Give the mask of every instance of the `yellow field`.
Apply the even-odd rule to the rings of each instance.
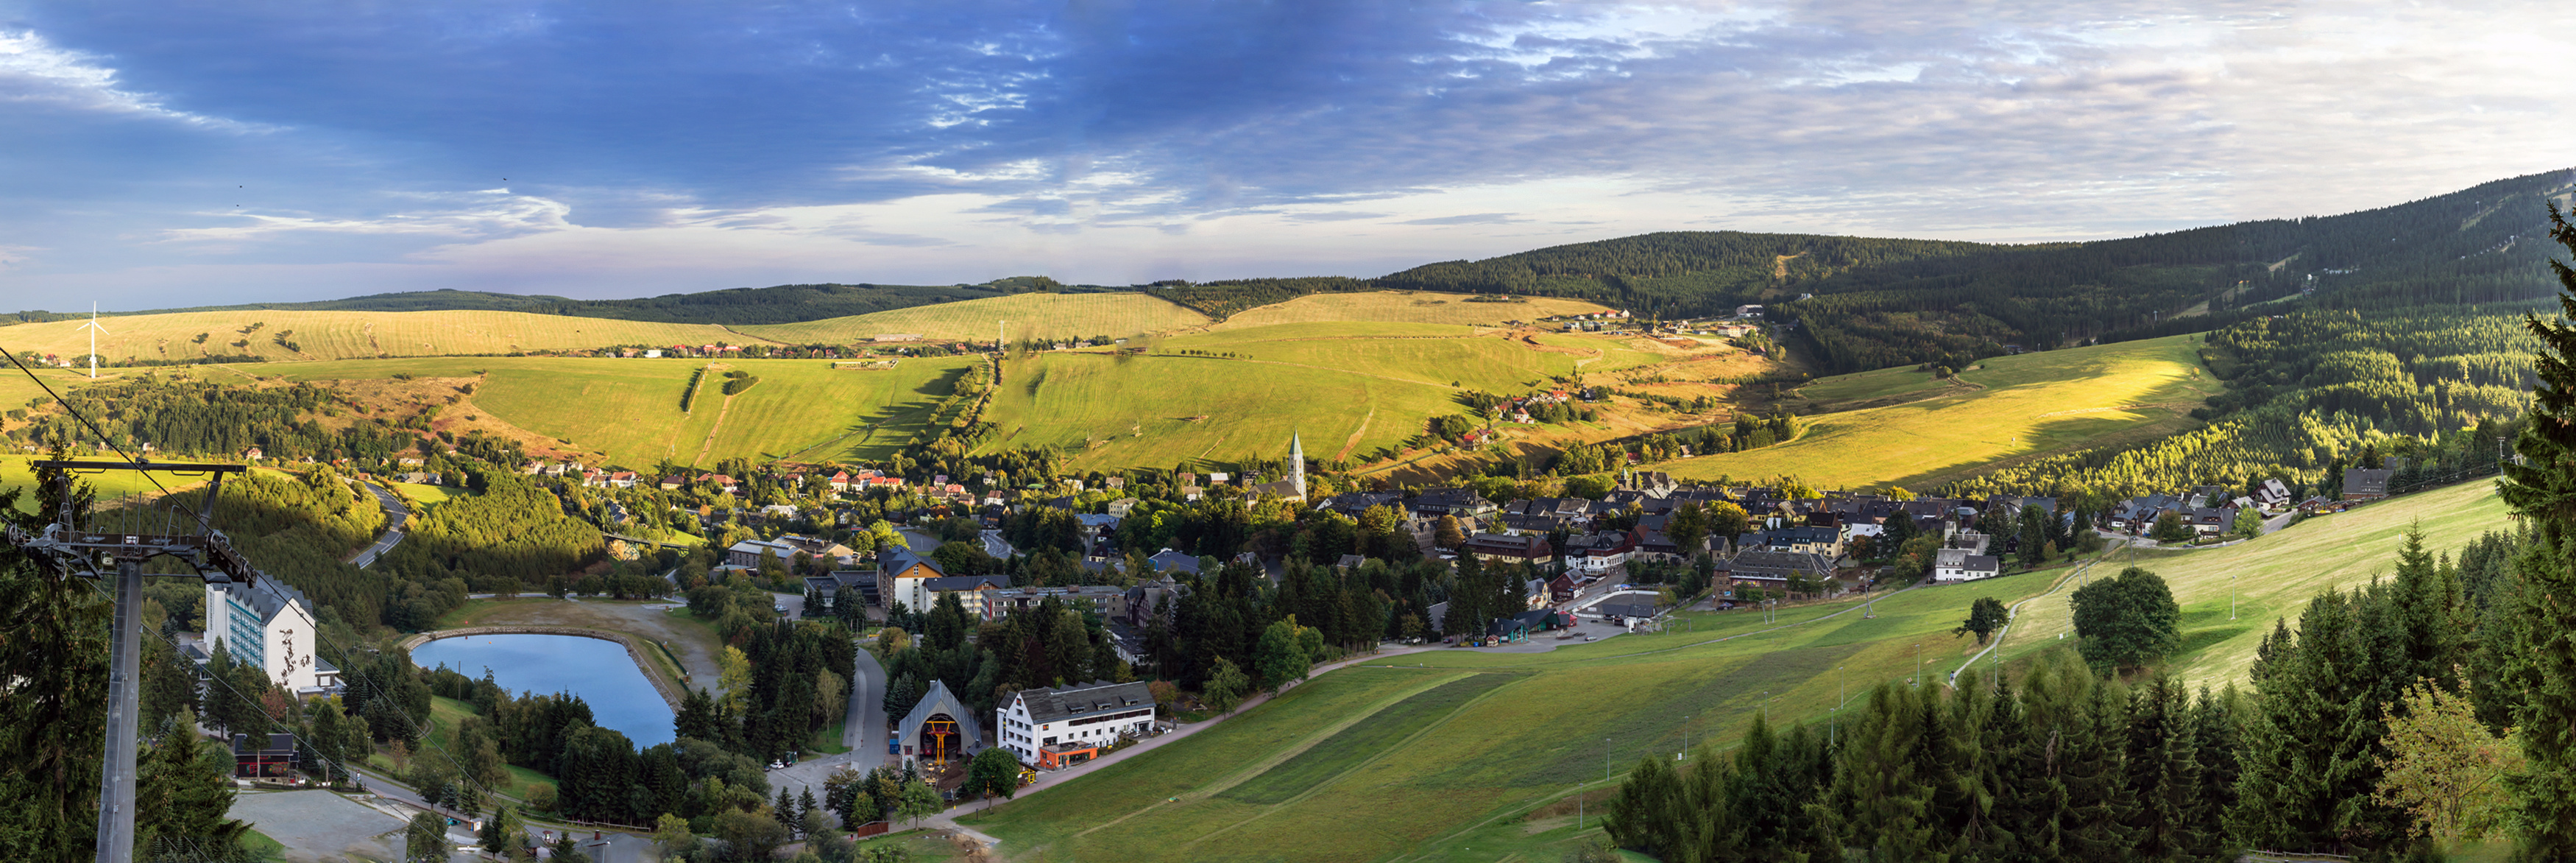
[[[474,396],[449,411],[480,411],[531,432],[564,441],[573,449],[604,454],[612,463],[646,471],[666,458],[682,465],[705,465],[724,458],[821,460],[886,457],[918,432],[932,403],[949,392],[953,381],[975,358],[903,359],[896,369],[880,371],[835,370],[825,360],[729,360],[722,365],[758,376],[762,382],[732,398],[720,395],[712,383],[704,388],[692,411],[682,414],[679,401],[692,373],[706,363],[700,360],[579,358],[486,358],[429,358],[259,365],[247,369],[304,381],[383,379],[402,372],[425,378],[472,380],[483,371]]]
[[[275,361],[508,353],[518,351],[587,349],[619,344],[696,345],[717,343],[750,344],[760,340],[720,326],[641,322],[496,311],[379,312],[250,310],[244,311],[194,312],[100,318],[99,353],[104,359],[185,360],[207,355],[252,355]],[[82,322],[60,321],[0,327],[0,348],[51,352],[67,358],[88,353],[89,335]],[[301,350],[292,352],[275,341],[282,333]],[[203,345],[194,341],[200,333],[208,335]]]
[[[1799,477],[1818,488],[1917,487],[1934,484],[1999,461],[2092,446],[2185,427],[2187,412],[2220,387],[2199,365],[2193,349],[2200,336],[2182,336],[1991,359],[1979,370],[1960,373],[1960,380],[1974,387],[1904,404],[1821,415],[1801,439],[1771,448],[1664,462],[1653,467],[1687,479]],[[1820,381],[1814,386],[1840,397],[1904,391],[1919,384],[1906,373],[1883,370],[1855,376],[1863,382]]]
[[[1542,317],[1608,311],[1607,307],[1585,301],[1551,298],[1528,298],[1527,302],[1500,303],[1466,302],[1468,295],[1421,292],[1378,291],[1374,292],[1314,294],[1244,311],[1210,328],[1220,331],[1282,324],[1333,321],[1365,321],[1465,325],[1497,325],[1510,320],[1534,321]]]
[[[2461,546],[2486,531],[2510,531],[2514,527],[2491,481],[2479,480],[2366,505],[2345,513],[2318,516],[2252,542],[2208,550],[2145,552],[2135,555],[2135,564],[2164,577],[2184,611],[2185,656],[2177,657],[2172,673],[2195,684],[2245,683],[2257,646],[2276,618],[2287,618],[2294,627],[2307,602],[2325,588],[2349,589],[2392,574],[2407,529],[2420,525],[2428,552],[2455,554]],[[2070,587],[2024,605],[2001,653],[2015,653],[2056,644],[2060,633],[2071,633]],[[2116,554],[2093,573],[2107,576],[2130,564],[2130,555]],[[2237,596],[2236,619],[2229,621],[2230,591]]]
[[[1206,324],[1208,319],[1193,310],[1141,293],[1075,294],[1032,293],[933,305],[799,323],[738,327],[740,331],[787,343],[861,343],[879,334],[916,334],[931,340],[992,341],[999,325],[1006,321],[1009,340],[1073,338],[1093,336],[1125,337]]]

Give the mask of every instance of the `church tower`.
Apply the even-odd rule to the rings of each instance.
[[[1293,430],[1289,455],[1290,465],[1290,480],[1298,497],[1302,500],[1306,495],[1307,489],[1304,465],[1305,458],[1303,454],[1301,436]]]

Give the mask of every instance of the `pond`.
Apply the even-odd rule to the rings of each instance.
[[[414,663],[426,669],[443,665],[477,679],[488,669],[496,683],[513,694],[571,692],[591,707],[594,725],[622,732],[639,749],[675,739],[674,713],[632,661],[625,648],[616,642],[579,636],[535,634],[488,634],[431,640],[412,651]]]

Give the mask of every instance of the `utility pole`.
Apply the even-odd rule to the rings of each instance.
[[[160,533],[149,533],[144,518],[132,512],[122,513],[117,525],[100,524],[94,514],[87,525],[70,524],[81,514],[72,511],[73,483],[63,482],[57,520],[34,534],[12,524],[1,534],[9,543],[36,554],[59,572],[79,577],[109,578],[97,569],[102,555],[116,564],[108,702],[95,848],[97,863],[129,863],[133,858],[140,642],[143,560],[156,556],[173,556],[190,564],[207,582],[247,584],[264,577],[233,549],[228,538],[211,528],[210,517],[223,475],[246,470],[240,465],[38,460],[29,465],[36,470],[54,469],[94,473],[117,470],[212,474],[213,480],[196,513],[164,513]]]
[[[1921,656],[1920,652],[1921,644],[1917,643],[1914,647],[1918,663],[1917,671],[1909,685],[1919,687],[1921,663]]]
[[[1605,738],[1605,782],[1611,778],[1611,738]]]

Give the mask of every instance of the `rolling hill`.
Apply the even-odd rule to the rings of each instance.
[[[1592,807],[1640,757],[1730,742],[1761,712],[1774,724],[1830,725],[1837,708],[1874,686],[1915,676],[1934,686],[1978,652],[1974,640],[1951,633],[1974,599],[2036,597],[1990,660],[2018,664],[2059,645],[2072,566],[1955,585],[1924,587],[1881,597],[1866,618],[1850,600],[1789,607],[1773,627],[1747,612],[1693,613],[1663,634],[1626,635],[1532,654],[1431,648],[1326,673],[1217,726],[1069,782],[958,820],[1002,839],[1017,860],[1269,860],[1287,846],[1314,860],[1559,860],[1585,834],[1576,831],[1567,798],[1581,792]],[[2184,608],[2185,649],[2170,665],[2195,685],[2242,684],[2253,646],[2275,615],[2292,615],[2317,589],[2357,585],[2390,568],[2397,537],[2421,520],[2431,549],[2447,551],[2504,521],[2490,488],[2474,483],[2392,500],[2312,521],[2240,546],[2139,560],[2171,581]],[[2227,620],[2228,573],[2248,597],[2236,621]],[[2105,576],[2129,559],[2115,552],[2091,572]]]
[[[1179,329],[1209,323],[1200,313],[1143,293],[1023,293],[795,323],[740,327],[740,331],[780,342],[845,344],[864,342],[881,333],[915,334],[931,340],[964,340],[990,344],[998,332],[1015,342],[1027,339],[1051,340],[1104,336],[1118,338]]]
[[[638,322],[502,311],[434,311],[402,312],[234,310],[187,312],[102,318],[97,347],[103,362],[193,362],[208,357],[256,357],[269,362],[336,360],[384,357],[496,355],[518,352],[587,350],[611,345],[752,344],[763,339],[717,325]],[[90,340],[82,322],[67,320],[0,327],[0,347],[13,352],[51,353],[70,359],[88,354]]]
[[[1652,467],[1688,480],[1745,479],[1796,476],[1819,488],[1929,488],[1998,463],[2167,434],[2195,423],[2186,414],[2220,389],[2194,354],[2197,336],[2172,337],[1996,358],[1944,382],[1908,367],[1819,379],[1798,393],[1824,409],[1859,407],[1812,416],[1810,428],[1797,440],[1768,448],[1662,462]]]

